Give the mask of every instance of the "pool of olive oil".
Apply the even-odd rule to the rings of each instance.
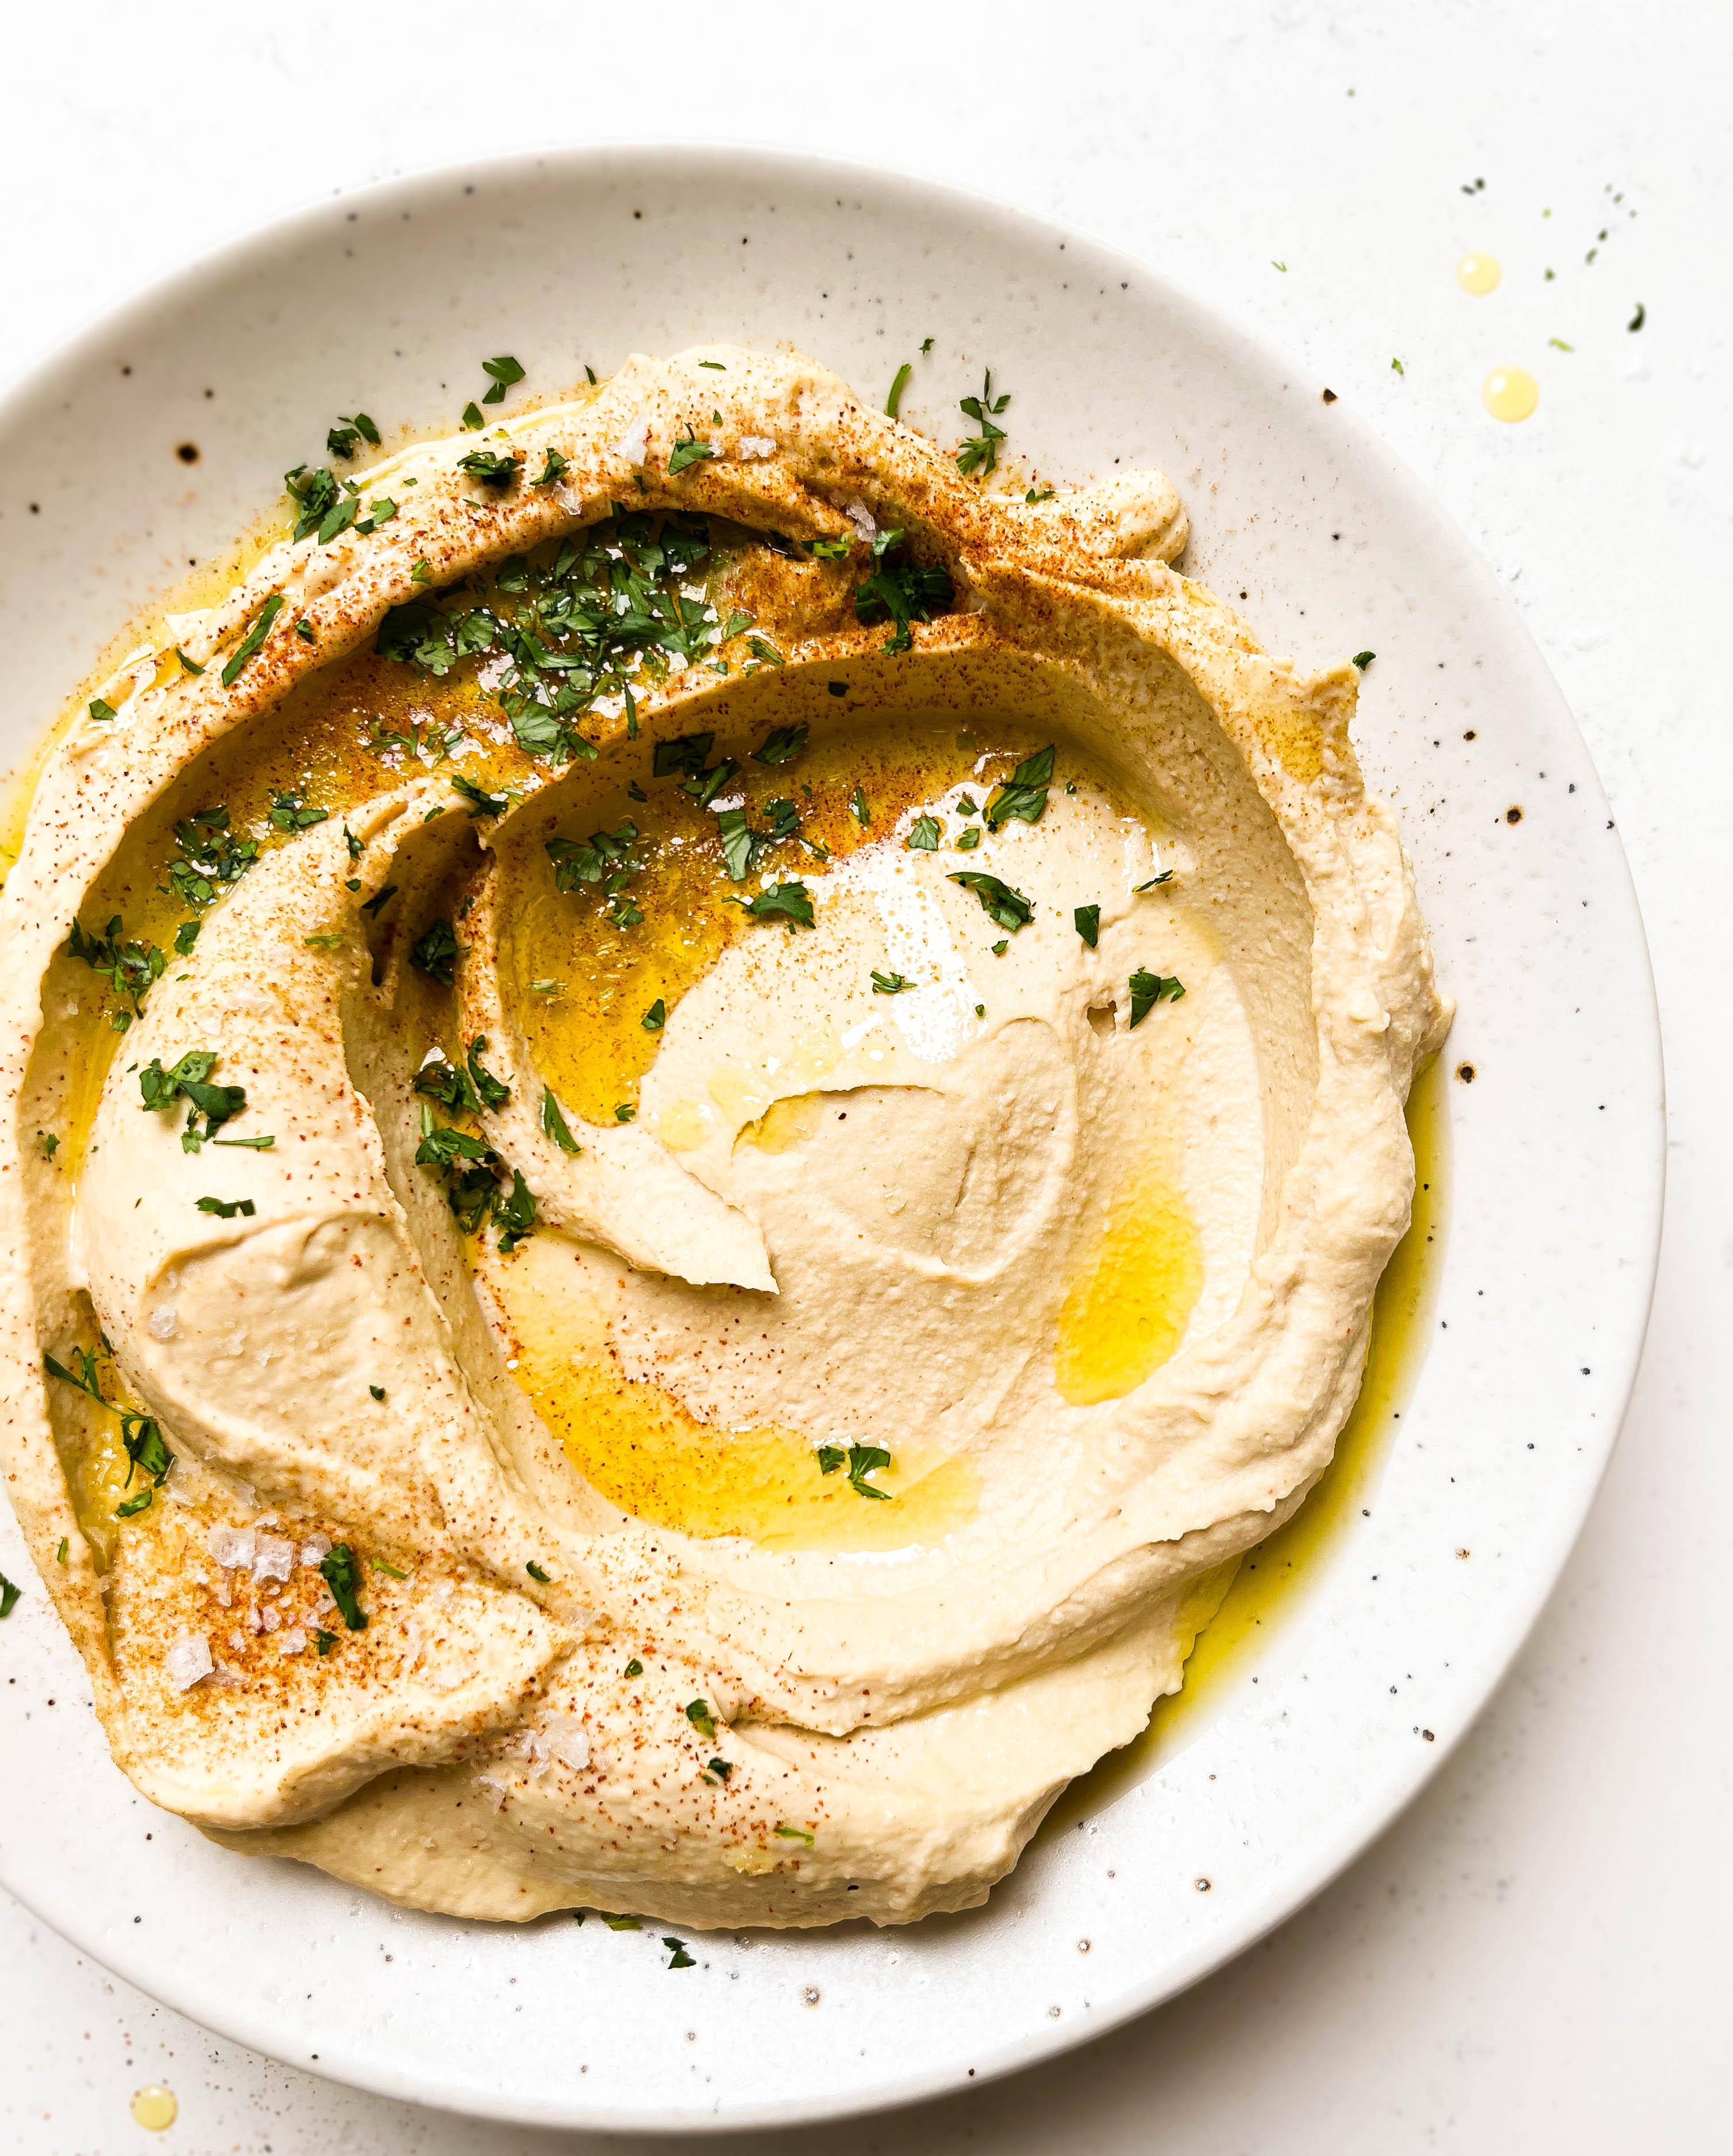
[[[1361,1392],[1336,1444],[1332,1462],[1298,1512],[1264,1543],[1198,1583],[1184,1621],[1198,1625],[1181,1691],[1157,1701],[1146,1729],[1129,1744],[1109,1754],[1062,1794],[1040,1831],[1044,1835],[1067,1829],[1098,1813],[1160,1768],[1199,1735],[1268,1641],[1293,1620],[1356,1511],[1366,1508],[1415,1385],[1428,1343],[1446,1233],[1448,1148],[1446,1064],[1436,1057],[1415,1079],[1406,1115],[1417,1163],[1412,1225],[1387,1265],[1377,1291]]]

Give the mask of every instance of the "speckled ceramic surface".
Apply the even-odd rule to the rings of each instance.
[[[818,2118],[967,2083],[1078,2041],[1188,1983],[1286,1915],[1389,1820],[1484,1702],[1556,1576],[1616,1434],[1646,1314],[1661,1186],[1659,1052],[1641,933],[1617,837],[1577,730],[1525,634],[1454,527],[1339,403],[1146,272],[1059,232],[913,182],[754,153],[639,151],[576,154],[425,178],[326,207],[194,270],[90,335],[0,413],[0,539],[10,658],[0,753],[15,764],[100,647],[137,605],[273,506],[281,470],[313,454],[331,413],[362,407],[386,423],[450,424],[487,352],[515,352],[539,388],[701,336],[797,343],[873,393],[929,336],[902,413],[950,441],[983,365],[1011,394],[1012,446],[1058,485],[1150,461],[1179,484],[1194,522],[1187,567],[1236,601],[1269,647],[1310,663],[1372,648],[1357,736],[1371,783],[1401,810],[1445,987],[1459,1000],[1449,1081],[1450,1224],[1423,1368],[1371,1487],[1259,1650],[1238,1656],[1182,1748],[1115,1800],[1038,1844],[984,1911],[907,1931],[695,1939],[695,1968],[674,1972],[658,1938],[555,1918],[517,1932],[395,1913],[310,1871],[233,1857],[138,1799],[106,1758],[79,1665],[37,1588],[9,1518],[0,1519],[0,1566],[27,1589],[8,1626],[0,1876],[45,1917],[124,1975],[218,2030],[341,2079],[463,2110],[556,2124],[697,2127]]]

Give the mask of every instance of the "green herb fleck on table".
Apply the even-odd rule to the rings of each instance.
[[[996,418],[1006,409],[1010,399],[1007,393],[993,398],[989,371],[984,374],[982,390],[978,396],[966,397],[959,402],[961,413],[977,422],[978,434],[966,439],[955,454],[959,472],[965,476],[987,476],[997,468],[998,445],[1005,438],[1005,430],[995,424]]]
[[[502,402],[508,388],[526,378],[526,370],[514,357],[503,355],[483,361],[484,371],[490,377],[492,385],[485,394],[482,400],[485,404],[497,404]]]
[[[688,1952],[684,1943],[677,1938],[665,1935],[661,1943],[670,1950],[671,1958],[668,1966],[670,1970],[696,1967],[695,1962]]]
[[[900,365],[894,377],[884,408],[885,414],[894,419],[898,418],[900,398],[913,372],[912,363],[905,362]]]
[[[1377,654],[1372,649],[1366,649],[1353,654],[1351,663],[1356,669],[1363,672],[1372,662]]]

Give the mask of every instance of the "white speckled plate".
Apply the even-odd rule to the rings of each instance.
[[[1444,1086],[1454,1153],[1450,1228],[1424,1365],[1375,1485],[1319,1558],[1306,1593],[1223,1678],[1186,1744],[1106,1808],[1037,1845],[985,1911],[907,1930],[695,1939],[695,1968],[673,1972],[658,1939],[552,1918],[518,1931],[397,1913],[308,1870],[230,1856],[142,1801],[108,1760],[78,1663],[3,1516],[0,1564],[26,1591],[0,1638],[0,1877],[41,1916],[132,1982],[228,2036],[358,2085],[473,2113],[557,2125],[693,2128],[819,2118],[966,2085],[1080,2041],[1192,1982],[1296,1908],[1392,1820],[1488,1697],[1554,1582],[1613,1443],[1643,1332],[1659,1225],[1663,1154],[1659,1039],[1641,930],[1620,847],[1578,732],[1527,635],[1456,528],[1340,402],[1150,272],[1064,232],[930,186],[807,159],[710,150],[578,151],[436,174],[330,204],[244,242],[147,295],[53,362],[0,410],[0,551],[8,624],[0,757],[13,766],[127,614],[274,505],[284,468],[315,455],[331,414],[364,408],[386,424],[451,424],[492,352],[518,354],[536,390],[700,338],[797,342],[874,395],[914,358],[902,414],[951,442],[984,365],[1010,394],[1011,445],[1060,485],[1146,461],[1172,475],[1193,517],[1189,567],[1238,603],[1269,647],[1314,664],[1372,646],[1357,735],[1373,784],[1398,805],[1458,1024],[1447,1056],[1477,1075]]]

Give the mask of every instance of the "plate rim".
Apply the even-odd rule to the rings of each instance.
[[[501,2092],[428,2092],[377,2054],[344,2061],[290,2056],[244,2010],[223,2021],[207,2020],[208,2002],[159,1971],[136,1968],[115,1935],[64,1936],[126,1981],[196,2023],[295,2068],[423,2107],[507,2123],[627,2133],[718,2133],[871,2116],[997,2080],[1103,2038],[1229,1964],[1309,1904],[1388,1831],[1450,1758],[1509,1676],[1575,1549],[1624,1427],[1654,1304],[1666,1184],[1664,1056],[1654,968],[1628,855],[1609,814],[1624,923],[1641,977],[1641,1018],[1625,1048],[1643,1062],[1631,1086],[1633,1126],[1648,1102],[1649,1143],[1631,1174],[1632,1206],[1642,1209],[1645,1247],[1628,1270],[1621,1337],[1602,1346],[1607,1419],[1597,1459],[1570,1503],[1556,1496],[1548,1507],[1549,1539],[1506,1601],[1511,1612],[1495,1653],[1479,1663],[1455,1695],[1467,1702],[1454,1729],[1372,1782],[1295,1878],[1284,1876],[1260,1922],[1197,1946],[1079,2019],[1023,2033],[993,2051],[977,2051],[967,2082],[954,2066],[925,2068],[868,2092],[757,2101],[715,2115],[683,2107],[632,2110],[527,2104]],[[293,250],[323,236],[333,215],[406,207],[414,195],[470,182],[499,191],[558,172],[576,185],[633,164],[689,182],[719,167],[736,180],[756,164],[768,183],[828,182],[917,203],[931,200],[1023,241],[1044,235],[1138,279],[1207,325],[1269,376],[1305,380],[1310,371],[1207,293],[1073,222],[905,165],[877,165],[746,137],[682,141],[646,136],[569,142],[419,165],[238,226],[208,249],[137,281],[115,302],[95,311],[0,389],[0,429],[10,429],[67,365],[88,359],[275,249]],[[1574,712],[1527,625],[1469,534],[1395,448],[1346,400],[1332,418],[1356,468],[1375,467],[1407,516],[1447,536],[1478,614],[1494,613],[1525,657],[1536,698],[1566,724],[1604,808],[1604,789]],[[23,1882],[3,1883],[37,1918],[61,1931]],[[14,783],[39,747],[38,739],[0,779]]]

